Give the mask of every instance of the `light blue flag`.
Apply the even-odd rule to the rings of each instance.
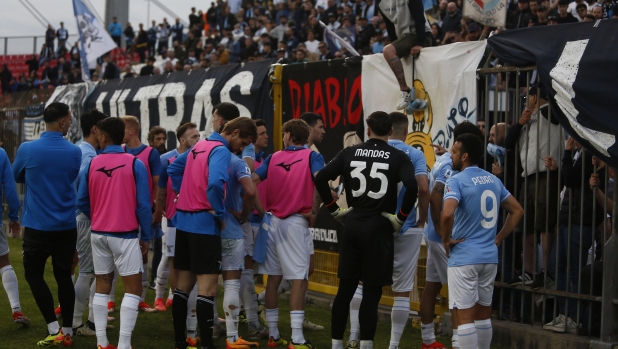
[[[105,29],[103,25],[84,4],[81,0],[73,0],[74,14],[76,18],[80,39],[80,51],[82,71],[82,76],[84,81],[90,81],[90,67],[95,67],[97,58],[117,47],[116,43],[112,39]]]

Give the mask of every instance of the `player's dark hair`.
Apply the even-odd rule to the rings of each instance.
[[[240,116],[240,113],[238,107],[232,103],[227,102],[223,102],[216,105],[213,110],[213,115],[215,111],[216,111],[218,115],[226,121],[230,121]]]
[[[392,125],[393,133],[398,134],[404,134],[406,130],[407,130],[409,125],[409,121],[407,116],[400,112],[391,112],[389,115],[390,121],[391,119]]]
[[[68,104],[58,102],[54,102],[45,108],[44,113],[44,119],[45,123],[52,123],[57,121],[62,118],[67,116],[70,110]]]
[[[456,139],[461,135],[470,133],[482,139],[484,138],[482,131],[474,124],[470,122],[466,121],[465,121],[455,126],[457,127],[455,127],[453,132],[454,134],[454,138]]]
[[[239,137],[244,138],[251,138],[250,142],[254,143],[257,138],[257,128],[253,120],[247,117],[238,117],[234,119],[225,123],[222,128],[221,134],[227,135],[231,134],[234,130],[239,129]]]
[[[295,144],[306,144],[308,140],[310,133],[310,128],[308,124],[304,120],[300,119],[293,119],[288,121],[283,124],[282,129],[283,133],[290,133],[291,140]]]
[[[80,120],[80,126],[84,137],[89,137],[93,126],[97,125],[99,121],[109,117],[109,116],[101,112],[96,109],[91,109],[81,115]]]
[[[114,144],[115,145],[120,145],[123,143],[125,127],[125,124],[121,118],[110,117],[99,121],[97,125],[100,131],[110,137]]]
[[[376,111],[369,116],[366,121],[368,126],[375,135],[380,136],[385,136],[389,134],[392,128],[392,122],[387,113],[382,111]]]
[[[264,120],[260,119],[255,119],[254,121],[256,125],[256,127],[258,127],[262,126],[266,127],[266,124]]]
[[[166,135],[167,138],[167,131],[163,128],[159,126],[153,126],[150,130],[147,138],[149,142],[152,142],[156,136],[162,133]]]
[[[485,151],[483,141],[480,137],[471,133],[466,133],[457,137],[455,141],[460,142],[461,146],[461,154],[468,153],[468,163],[471,165],[477,165],[479,162]]]
[[[176,130],[176,136],[178,141],[180,141],[180,140],[189,129],[197,128],[197,126],[196,124],[191,122],[187,122],[179,126]]]
[[[314,127],[318,122],[318,121],[322,121],[323,123],[323,120],[321,116],[315,113],[309,112],[304,112],[300,117],[300,119],[306,122],[310,127]]]

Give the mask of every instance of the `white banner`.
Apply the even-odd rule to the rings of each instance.
[[[83,111],[82,108],[84,105],[85,100],[95,83],[88,82],[75,84],[65,85],[56,87],[52,95],[46,103],[46,107],[53,102],[58,102],[67,104],[70,108],[72,119],[71,125],[65,138],[73,143],[80,141],[83,137],[80,125],[80,118]],[[44,122],[40,126],[44,131]],[[37,130],[37,128],[33,128],[33,130]]]
[[[425,100],[429,106],[424,110],[415,112],[413,116],[409,116],[410,128],[406,142],[423,151],[430,169],[436,158],[432,144],[437,144],[448,149],[452,146],[454,126],[466,120],[476,124],[477,110],[476,71],[485,50],[486,41],[451,44],[439,47],[424,48],[415,63],[415,81],[416,97]],[[394,112],[400,92],[398,84],[388,64],[381,54],[363,56],[362,69],[362,95],[364,115],[368,116],[375,111]],[[403,59],[405,75],[409,86],[412,79],[412,65],[411,58]]]
[[[463,7],[463,16],[482,24],[494,27],[503,27],[506,25],[507,5],[507,0],[464,0]]]

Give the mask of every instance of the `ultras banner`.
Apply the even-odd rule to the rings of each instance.
[[[197,124],[201,133],[206,136],[212,132],[212,112],[215,105],[222,102],[230,102],[236,104],[240,110],[240,115],[256,119],[263,119],[271,131],[273,126],[273,103],[269,94],[271,89],[268,74],[273,60],[266,60],[257,62],[224,66],[202,70],[106,81],[99,84],[85,101],[86,110],[96,108],[113,117],[132,115],[139,118],[141,125],[141,138],[145,143],[150,127],[158,125],[168,130],[168,150],[176,147],[175,129],[185,122],[193,122]]]
[[[326,132],[323,140],[312,149],[324,155],[327,164],[342,148],[362,142],[364,132],[363,109],[361,97],[361,61],[353,62],[341,60],[333,60],[306,64],[295,64],[283,66],[282,106],[283,122],[300,116],[303,112],[313,112],[322,116]],[[311,231],[313,236],[315,248],[326,250],[337,250],[337,237],[343,227],[332,219],[327,209],[322,207]],[[341,195],[338,203],[345,208],[345,195]],[[330,185],[336,190],[339,183],[335,182]]]

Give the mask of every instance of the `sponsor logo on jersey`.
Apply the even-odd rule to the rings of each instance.
[[[112,176],[113,171],[114,171],[120,168],[125,167],[125,165],[124,164],[114,168],[108,169],[105,168],[105,166],[96,170],[96,171],[104,173],[107,177],[111,178]]]

